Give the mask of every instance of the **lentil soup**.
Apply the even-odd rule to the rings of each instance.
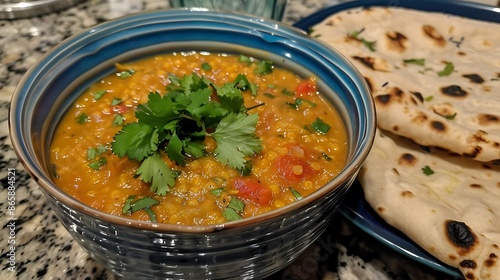
[[[344,167],[347,155],[347,134],[342,120],[332,105],[321,98],[314,77],[303,78],[270,62],[240,55],[199,52],[185,52],[160,55],[138,61],[116,65],[116,73],[106,77],[94,84],[79,97],[57,126],[50,149],[50,159],[53,169],[53,181],[67,193],[83,203],[107,213],[145,221],[189,225],[202,225],[217,224],[261,214],[285,206],[310,194],[332,180]],[[170,117],[174,121],[167,124],[162,120]]]

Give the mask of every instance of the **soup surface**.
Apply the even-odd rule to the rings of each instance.
[[[50,150],[54,182],[67,193],[89,206],[114,215],[130,217],[139,220],[188,225],[201,225],[216,224],[257,215],[285,206],[310,194],[332,180],[344,167],[347,154],[347,137],[344,125],[336,110],[319,96],[314,77],[303,78],[270,62],[237,55],[196,52],[166,54],[116,66],[116,73],[104,78],[90,87],[73,105],[57,127]]]

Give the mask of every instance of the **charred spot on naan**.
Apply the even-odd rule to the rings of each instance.
[[[401,196],[406,198],[410,198],[415,196],[413,192],[405,190],[406,191],[403,191],[401,192]]]
[[[472,183],[474,184],[470,184],[469,186],[474,189],[480,189],[484,187],[480,184]]]
[[[479,114],[477,115],[477,119],[478,123],[482,126],[497,125],[499,125],[500,124],[500,120],[499,116],[490,114]]]
[[[456,221],[452,220],[447,220],[445,223],[445,232],[449,242],[456,248],[459,255],[466,255],[469,251],[473,250],[475,246],[479,244],[478,238],[474,232],[463,222]]]
[[[415,166],[417,161],[418,161],[416,157],[412,154],[408,153],[405,153],[400,156],[398,161],[398,165],[403,166],[407,166],[412,167],[410,166]]]
[[[462,77],[469,79],[469,80],[471,83],[480,84],[484,83],[485,80],[479,75],[477,74],[463,74]]]
[[[485,266],[490,267],[494,266],[497,263],[498,257],[495,253],[490,253],[489,258],[484,262]]]
[[[465,260],[461,261],[459,265],[464,268],[475,269],[477,266],[476,262],[472,260]]]
[[[439,33],[433,26],[429,25],[423,25],[422,28],[423,34],[432,41],[436,46],[443,47],[446,45],[446,41],[443,36],[439,34]]]
[[[389,106],[392,104],[390,103],[396,103],[401,104],[406,102],[404,102],[405,96],[405,92],[398,87],[387,87],[385,90],[386,94],[384,94],[378,95],[374,97],[375,101],[380,107]]]
[[[407,48],[407,44],[408,38],[404,35],[398,32],[392,31],[386,33],[387,43],[387,49],[392,50],[396,52],[401,53],[405,52]]]
[[[364,56],[366,57],[358,56],[353,56],[352,58],[357,61],[361,63],[363,65],[375,71],[386,72],[390,72],[392,71],[392,67],[385,59],[378,57]]]
[[[457,114],[452,104],[448,103],[442,103],[438,104],[435,104],[431,107],[434,113],[435,113],[448,119],[450,119]]]
[[[447,128],[446,124],[440,121],[436,120],[432,121],[431,120],[430,125],[431,129],[436,132],[442,133],[446,132]]]
[[[443,87],[440,89],[443,94],[449,97],[452,97],[459,98],[465,97],[469,94],[459,86],[457,85],[451,85],[449,86]]]
[[[424,98],[422,94],[419,92],[413,91],[409,92],[421,103],[425,102],[424,101]]]

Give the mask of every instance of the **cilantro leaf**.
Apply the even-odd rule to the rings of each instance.
[[[234,221],[242,219],[242,218],[234,209],[230,208],[226,208],[222,213],[225,218],[229,221]]]
[[[254,71],[255,74],[259,75],[263,75],[271,73],[273,68],[273,64],[271,61],[263,60],[257,64],[257,68]]]
[[[105,90],[100,90],[96,92],[95,92],[93,96],[94,100],[97,100],[101,98],[107,91]]]
[[[430,168],[432,167],[430,167],[426,165],[426,166],[422,168],[423,173],[428,176],[434,174],[434,171]]]
[[[234,83],[227,83],[220,87],[216,87],[217,91],[217,95],[219,98],[219,102],[224,106],[232,109],[232,111],[236,113],[240,111],[244,108],[243,103],[244,105],[244,100],[240,89],[236,87]]]
[[[327,134],[330,129],[330,126],[322,121],[320,118],[318,118],[313,122],[312,126],[315,131],[321,134]]]
[[[149,92],[147,103],[138,105],[136,112],[137,122],[124,125],[120,131],[115,135],[111,151],[120,157],[126,156],[130,159],[142,162],[136,173],[142,181],[151,184],[151,190],[159,195],[165,195],[175,183],[177,173],[169,168],[167,164],[161,159],[160,150],[165,151],[169,159],[180,165],[185,165],[188,157],[198,158],[206,155],[204,137],[213,137],[216,143],[214,156],[219,161],[243,172],[247,172],[252,165],[247,164],[246,157],[261,151],[263,145],[255,133],[258,115],[247,115],[252,108],[245,108],[242,90],[251,90],[252,94],[256,94],[256,86],[248,81],[245,75],[239,75],[234,81],[218,86],[205,78],[194,73],[180,78],[169,74],[170,83],[167,87],[167,93],[163,95],[157,92]],[[212,98],[215,92],[217,98]]]
[[[151,190],[159,195],[164,195],[171,190],[169,188],[175,185],[174,173],[162,159],[159,153],[155,153],[144,160],[139,168],[136,173],[140,179],[147,183],[151,183]]]
[[[215,151],[215,157],[220,161],[236,169],[243,169],[245,166],[245,156],[249,156],[261,151],[262,147],[262,142],[255,134],[255,130],[258,118],[258,114],[247,115],[243,113],[237,114],[229,114],[224,118],[221,121],[214,132],[210,134],[215,140],[217,144],[217,147]]]
[[[143,210],[147,213],[149,217],[151,222],[157,222],[156,214],[154,212],[151,208],[153,206],[159,204],[159,201],[150,197],[144,197],[133,202],[131,201],[135,199],[135,195],[133,195],[128,197],[122,208],[122,213],[126,215],[129,215],[133,213],[138,211]]]
[[[294,197],[295,197],[296,201],[301,200],[303,197],[300,193],[293,188],[291,187],[289,187],[290,190]]]
[[[185,158],[183,154],[182,153],[183,144],[182,142],[177,135],[177,134],[174,133],[170,139],[167,145],[166,150],[169,158],[179,164],[184,166],[185,164]]]
[[[453,63],[450,62],[446,62],[445,68],[437,73],[438,76],[443,77],[441,76],[446,76],[450,75],[453,71],[454,70],[454,66]]]
[[[129,159],[135,159],[141,161],[150,155],[158,149],[158,130],[146,124],[140,123],[131,123],[125,125],[119,133],[115,135],[114,140],[112,143],[112,152],[120,157],[127,155]]]
[[[409,64],[413,64],[421,66],[424,66],[425,64],[425,58],[420,58],[422,59],[407,59],[403,60],[403,62]]]
[[[139,122],[143,124],[146,124],[152,127],[161,127],[165,126],[168,122],[174,119],[178,118],[178,113],[172,109],[174,105],[173,101],[167,96],[162,96],[157,92],[151,92],[148,96],[148,101],[146,104],[142,104],[138,105],[137,110],[135,114]]]

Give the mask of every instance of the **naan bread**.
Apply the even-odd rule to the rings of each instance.
[[[312,28],[311,35],[324,41],[344,54],[360,71],[366,79],[370,87],[376,103],[378,121],[381,128],[411,139],[422,145],[439,147],[484,162],[500,162],[500,24],[484,22],[453,16],[400,8],[372,7],[364,9],[359,8],[341,12],[331,16]]]
[[[366,199],[372,207],[386,222],[400,230],[427,251],[445,263],[461,270],[466,279],[500,279],[500,166],[479,162],[461,156],[451,155],[442,151],[427,151],[413,142],[399,136],[379,130],[377,134],[373,148],[360,172],[358,178],[364,190]]]
[[[384,220],[401,231],[430,253],[445,263],[461,270],[466,279],[500,279],[500,164],[500,144],[500,24],[482,22],[454,16],[392,7],[373,7],[365,9],[359,8],[341,12],[331,16],[312,28],[311,34],[331,45],[347,57],[365,77],[375,101],[379,131],[373,148],[358,177],[364,189],[366,200]],[[434,147],[422,149],[420,145]]]

